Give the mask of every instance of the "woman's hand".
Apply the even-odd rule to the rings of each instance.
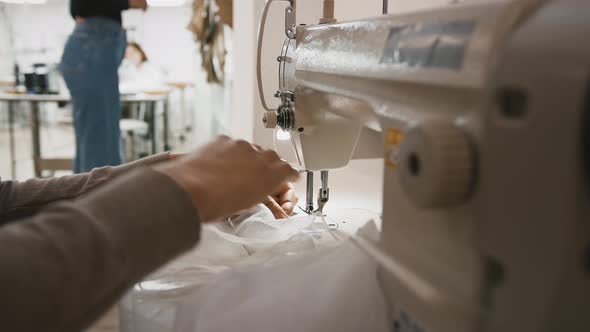
[[[181,158],[185,156],[185,154],[173,153],[169,153],[168,157],[168,161],[173,161]]]
[[[287,163],[280,159],[274,151],[258,148],[245,141],[236,141],[226,137],[221,137],[192,153],[187,154],[179,158],[169,157],[174,160],[156,166],[155,169],[170,177],[191,196],[195,205],[198,209],[203,222],[214,221],[224,216],[231,215],[241,210],[249,208],[262,201],[268,196],[279,192],[278,200],[287,212],[293,210],[293,193],[288,187],[292,189],[292,185],[285,186],[286,182],[296,180],[300,174]]]
[[[299,200],[296,194],[293,183],[289,182],[284,182],[279,188],[276,193],[267,196],[263,204],[269,208],[276,219],[286,219],[292,215]],[[180,154],[170,153],[168,160],[171,161],[177,160],[185,156],[185,154]],[[262,149],[261,147],[255,146],[256,149]]]
[[[279,188],[275,194],[268,196],[264,203],[272,212],[276,219],[285,219],[292,215],[295,208],[298,202],[298,198],[295,192],[294,185],[290,182],[284,182]]]

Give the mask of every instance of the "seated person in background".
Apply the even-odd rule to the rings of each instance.
[[[149,61],[145,52],[139,44],[134,42],[129,42],[127,45],[124,59],[119,69],[120,85],[120,89],[121,93],[137,93],[152,90],[162,89],[164,85],[164,74],[163,70]]]

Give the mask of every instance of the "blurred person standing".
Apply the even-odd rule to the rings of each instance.
[[[118,70],[126,48],[126,36],[122,24],[122,11],[132,8],[147,9],[147,0],[108,0],[104,1],[88,0],[70,0],[70,13],[76,21],[76,25],[65,46],[60,68],[72,97],[74,125],[76,140],[76,155],[74,163],[74,173],[87,172],[97,167],[114,166],[121,164],[119,123],[120,117],[120,100]]]

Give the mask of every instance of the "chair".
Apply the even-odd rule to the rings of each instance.
[[[147,155],[144,148],[138,154],[137,144],[139,139],[143,145],[147,142],[149,134],[149,126],[147,122],[135,119],[120,119],[120,126],[122,146],[122,157],[125,162],[136,160]]]

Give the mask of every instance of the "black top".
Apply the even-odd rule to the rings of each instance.
[[[121,23],[122,21],[121,12],[129,8],[128,0],[70,0],[70,12],[73,17],[79,16],[84,18],[97,16],[109,18]]]

